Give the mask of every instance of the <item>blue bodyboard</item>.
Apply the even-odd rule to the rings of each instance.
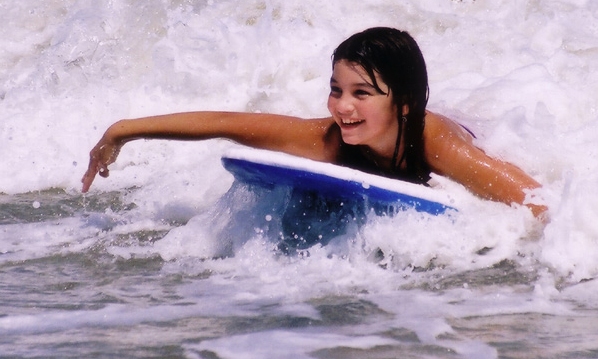
[[[288,186],[294,189],[316,192],[323,197],[351,201],[365,201],[371,205],[391,206],[396,209],[411,209],[436,215],[442,214],[455,208],[449,205],[452,200],[448,194],[436,189],[366,173],[345,167],[306,159],[277,152],[249,149],[241,149],[236,151],[231,151],[222,157],[223,166],[234,175],[237,180],[247,184],[255,185],[265,188],[273,188],[277,186]]]

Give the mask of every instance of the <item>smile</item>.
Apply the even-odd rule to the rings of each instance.
[[[365,122],[365,120],[361,119],[341,119],[342,124],[345,125],[356,125]]]

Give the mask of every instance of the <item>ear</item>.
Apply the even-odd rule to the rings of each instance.
[[[402,108],[402,114],[401,114],[403,117],[408,115],[409,113],[409,106],[406,104],[404,104]]]

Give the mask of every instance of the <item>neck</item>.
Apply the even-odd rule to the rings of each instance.
[[[388,155],[381,154],[368,146],[362,146],[361,148],[362,152],[367,159],[371,161],[379,168],[385,170],[389,170],[391,166],[391,156],[393,155],[388,156]]]
[[[376,149],[369,146],[363,146],[362,151],[366,157],[372,161],[377,167],[386,172],[394,172],[403,166],[404,152],[405,151],[404,144],[404,134],[403,136],[404,125],[403,121],[399,121],[399,126],[397,136],[394,142],[391,146],[387,146],[381,149]]]

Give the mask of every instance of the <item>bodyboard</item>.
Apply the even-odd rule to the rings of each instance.
[[[449,204],[453,201],[447,192],[437,189],[385,177],[375,175],[338,165],[315,161],[278,152],[250,149],[237,149],[227,152],[222,158],[223,166],[239,181],[248,184],[255,185],[265,188],[273,188],[277,186],[289,186],[295,189],[315,192],[326,198],[354,201],[364,201],[371,206],[389,206],[401,210],[410,209],[435,215],[443,214],[450,210],[457,210]]]

